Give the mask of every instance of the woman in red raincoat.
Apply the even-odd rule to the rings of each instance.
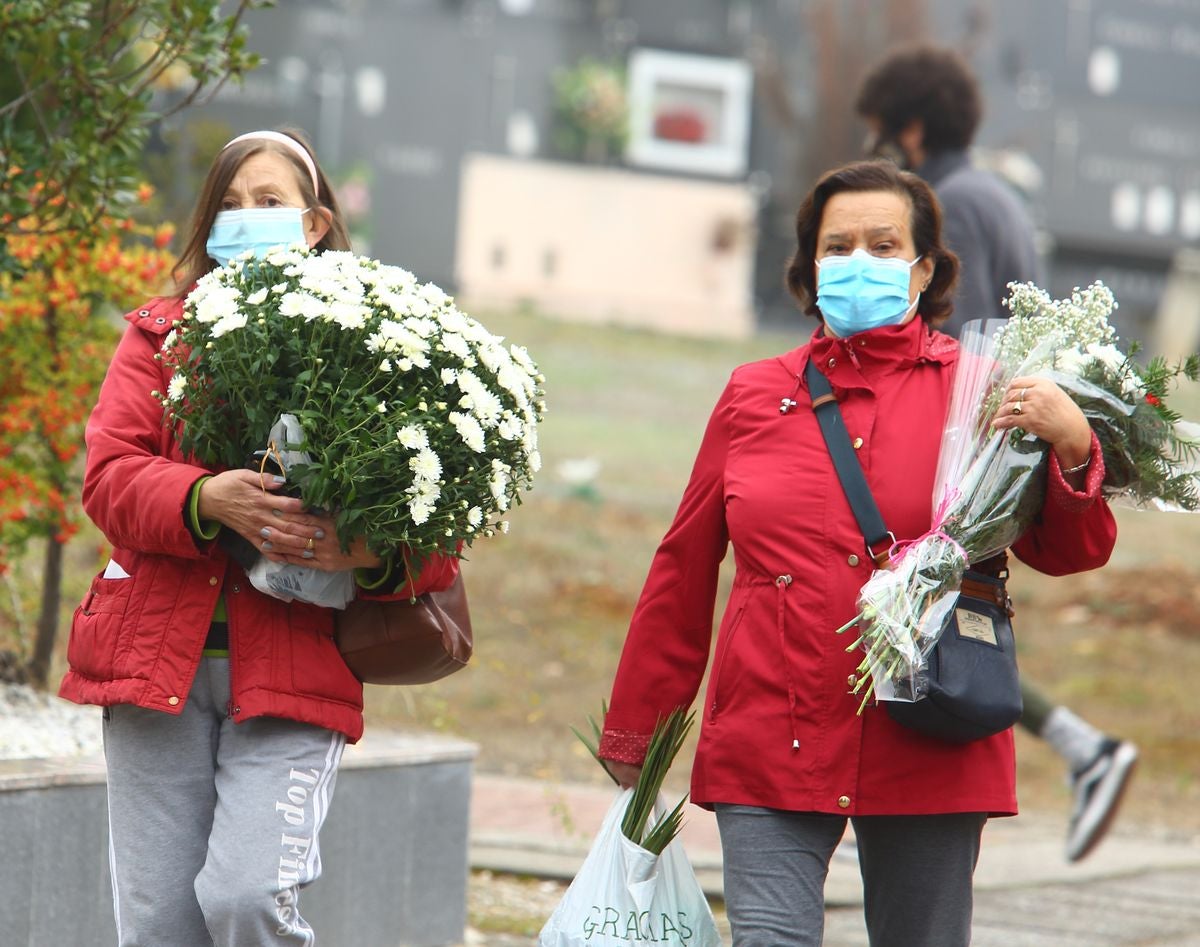
[[[716,811],[722,836],[727,906],[736,945],[820,944],[823,930],[823,884],[832,852],[852,820],[863,874],[867,925],[873,945],[958,945],[970,942],[972,876],[986,818],[1016,813],[1014,748],[1011,730],[967,744],[949,744],[904,728],[873,705],[860,715],[854,687],[860,659],[834,631],[854,616],[857,593],[874,568],[818,427],[803,374],[810,358],[829,380],[883,520],[899,539],[917,538],[929,529],[935,468],[958,347],[934,327],[949,314],[958,263],[942,244],[939,208],[927,184],[886,162],[859,162],[825,174],[802,205],[797,218],[798,248],[787,275],[789,287],[821,323],[805,346],[735,370],[713,412],[674,522],[655,555],[625,643],[599,752],[624,785],[634,783],[656,720],[695,699],[708,661],[719,564],[732,543],[737,571],[719,631],[692,777],[692,801]],[[1080,410],[1047,379],[1015,378],[993,423],[999,428],[1021,427],[1051,445],[1046,498],[1039,519],[1011,550],[1044,574],[1067,574],[1103,566],[1115,541],[1115,523],[1098,490],[1105,474],[1099,446]]]

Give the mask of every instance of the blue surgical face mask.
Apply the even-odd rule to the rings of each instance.
[[[911,261],[895,258],[874,257],[861,248],[848,255],[827,256],[818,261],[818,281],[817,304],[828,328],[837,336],[843,338],[877,327],[901,323],[918,302],[919,296],[909,303],[910,270],[921,258]]]
[[[231,259],[247,251],[252,251],[254,256],[260,257],[273,247],[307,243],[302,218],[309,210],[287,207],[254,208],[220,211],[215,217],[206,245],[207,254],[222,266],[227,265]]]

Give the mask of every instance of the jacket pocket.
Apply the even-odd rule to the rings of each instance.
[[[68,643],[67,658],[71,668],[86,677],[103,680],[114,677],[115,661],[134,583],[133,578],[108,578],[98,575],[93,580],[87,594],[74,614]]]
[[[334,628],[334,610],[295,601],[288,605],[288,633],[286,637],[291,649],[291,686],[297,694],[337,701],[362,707],[362,685],[342,660],[333,636]]]
[[[710,677],[708,692],[708,711],[707,718],[709,722],[714,722],[723,706],[729,682],[725,680],[729,673],[727,669],[730,662],[730,653],[733,647],[735,636],[739,630],[746,608],[744,601],[735,614],[730,626],[720,640],[720,644]]]

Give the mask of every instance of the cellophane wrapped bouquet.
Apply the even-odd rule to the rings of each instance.
[[[1167,388],[1181,375],[1194,381],[1200,373],[1200,357],[1193,355],[1174,367],[1157,357],[1143,366],[1119,348],[1110,317],[1117,305],[1111,292],[1099,282],[1058,301],[1033,284],[1010,284],[1009,319],[969,322],[964,326],[935,478],[932,529],[914,541],[896,543],[887,566],[874,572],[859,592],[857,616],[838,631],[857,628],[860,637],[847,649],[864,648],[858,691],[864,692],[859,712],[870,698],[914,701],[928,690],[921,671],[948,621],[966,568],[1004,551],[1029,528],[1042,506],[1046,489],[1050,445],[1026,432],[996,430],[991,425],[1010,382],[1020,376],[1042,376],[1056,381],[1082,410],[1101,444],[1106,472],[1101,490],[1105,499],[1139,508],[1195,512],[1200,506],[1200,426],[1184,421],[1166,405]]]
[[[183,452],[213,467],[241,467],[257,451],[283,463],[289,483],[309,507],[330,512],[344,548],[357,536],[381,553],[403,548],[413,570],[431,553],[454,554],[477,537],[507,530],[506,516],[541,465],[536,431],[544,411],[544,380],[525,349],[511,345],[459,310],[442,290],[403,269],[343,251],[314,252],[300,245],[273,249],[262,258],[243,256],[201,278],[185,301],[183,320],[164,340],[161,356],[175,369],[166,392],[158,392],[169,422],[179,424]]]

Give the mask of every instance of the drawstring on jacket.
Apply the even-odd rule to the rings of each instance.
[[[791,666],[787,653],[785,633],[785,604],[786,590],[793,581],[791,575],[781,575],[776,578],[775,582],[777,589],[777,629],[780,645],[781,655],[788,695],[789,713],[789,723],[793,739],[792,749],[797,750],[800,746],[796,724],[796,695]]]

